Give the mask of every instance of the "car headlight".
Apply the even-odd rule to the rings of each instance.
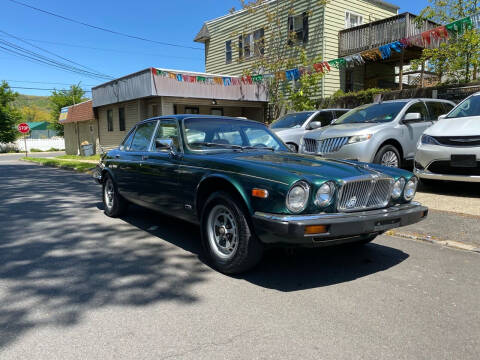
[[[417,178],[416,177],[412,177],[407,183],[404,190],[404,199],[407,201],[412,201],[415,196],[417,188],[418,182]]]
[[[428,145],[440,145],[440,144],[434,137],[427,135],[422,135],[421,140],[421,144]]]
[[[291,187],[287,195],[286,200],[286,205],[289,210],[294,213],[299,213],[303,211],[307,206],[309,198],[310,190],[310,186],[306,182],[300,181]]]
[[[319,188],[316,194],[315,199],[315,205],[319,206],[320,207],[325,207],[331,204],[333,197],[334,196],[336,187],[335,186],[332,182],[326,182]]]
[[[360,142],[366,141],[372,138],[373,135],[372,134],[369,134],[365,135],[356,135],[349,138],[348,144],[352,144]]]
[[[402,177],[395,182],[392,191],[392,198],[396,200],[401,196],[405,186],[406,180]]]

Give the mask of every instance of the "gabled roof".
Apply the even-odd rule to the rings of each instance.
[[[87,121],[93,120],[94,116],[92,104],[92,100],[89,100],[82,103],[70,106],[68,110],[67,116],[65,120],[59,120],[62,124],[69,123]]]
[[[49,125],[49,123],[45,121],[40,121],[42,122],[27,122],[27,123],[29,126],[30,130],[47,130]]]
[[[194,39],[195,42],[204,42],[210,39],[210,35],[207,24],[205,23],[198,34],[196,36]]]

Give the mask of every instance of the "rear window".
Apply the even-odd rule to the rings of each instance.
[[[271,127],[272,129],[291,128],[297,128],[302,127],[302,126],[308,118],[314,114],[314,112],[301,112],[303,113],[298,113],[288,114],[284,116],[272,123]]]

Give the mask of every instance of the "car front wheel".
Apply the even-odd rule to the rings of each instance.
[[[399,151],[394,146],[390,145],[385,145],[378,151],[375,157],[373,162],[384,166],[397,168],[401,167],[401,160]]]
[[[103,183],[103,196],[104,212],[107,216],[112,217],[118,217],[125,213],[128,205],[126,201],[118,192],[116,185],[113,180],[111,176],[107,174]]]
[[[239,200],[225,192],[216,192],[208,198],[202,212],[202,241],[206,252],[214,267],[224,273],[229,274],[241,273],[252,268],[260,261],[263,251],[263,246],[253,233],[247,217],[246,213],[239,204]]]

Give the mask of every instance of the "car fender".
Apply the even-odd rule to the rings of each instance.
[[[102,172],[101,171],[102,180],[102,184],[105,178],[105,175],[108,173],[114,182],[115,184],[117,179],[115,175],[111,168],[104,166]]]
[[[213,173],[204,175],[197,185],[195,197],[195,208],[197,208],[198,200],[198,196],[199,190],[204,183],[209,180],[219,179],[228,182],[236,191],[243,201],[250,214],[253,214],[253,209],[250,202],[248,194],[245,189],[243,185],[235,178],[229,175],[221,173]]]

